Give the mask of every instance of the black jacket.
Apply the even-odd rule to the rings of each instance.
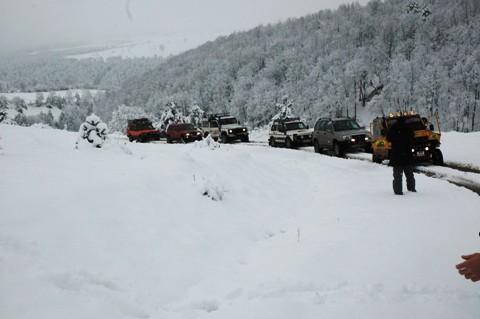
[[[409,165],[413,164],[412,148],[414,139],[414,133],[406,126],[404,118],[398,118],[396,123],[389,128],[387,134],[387,141],[391,142],[390,159],[389,166],[402,166]]]

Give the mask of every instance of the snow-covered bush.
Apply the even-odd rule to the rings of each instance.
[[[216,176],[215,175],[208,178],[204,179],[200,190],[203,196],[206,196],[210,198],[215,201],[219,201],[223,199],[225,191],[224,186],[220,184]]]
[[[215,148],[220,148],[221,144],[217,142],[209,135],[207,137],[200,141],[195,141],[195,147],[202,148],[208,148],[212,150],[217,149]]]
[[[107,137],[108,132],[108,128],[106,124],[101,121],[99,117],[93,114],[86,118],[86,122],[80,126],[79,132],[76,144],[77,144],[77,148],[80,140],[85,139],[95,147],[100,148]]]

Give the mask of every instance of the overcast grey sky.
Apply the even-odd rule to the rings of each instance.
[[[336,9],[340,4],[353,2],[353,0],[0,0],[0,50],[65,42],[96,40],[129,37],[140,35],[165,35],[175,33],[185,35],[199,33],[226,34],[236,31],[248,30],[260,24],[274,23],[292,17],[299,17],[327,8]],[[369,0],[357,0],[361,4],[365,4]]]

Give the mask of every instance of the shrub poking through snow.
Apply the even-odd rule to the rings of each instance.
[[[93,114],[86,118],[86,122],[81,125],[79,131],[78,137],[76,143],[78,148],[78,144],[81,139],[85,139],[95,147],[100,148],[107,137],[108,132],[108,128],[106,124],[101,121],[99,117]]]
[[[212,150],[217,149],[215,148],[220,148],[221,144],[217,142],[209,135],[207,137],[200,141],[196,141],[195,143],[195,147],[204,148],[209,148]]]
[[[202,184],[201,191],[202,195],[210,198],[215,201],[219,201],[223,199],[224,193],[225,192],[223,186],[220,185],[215,175],[210,178],[204,179]]]

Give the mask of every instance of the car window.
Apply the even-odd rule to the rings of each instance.
[[[215,128],[219,127],[218,126],[218,122],[217,121],[214,121],[210,122],[210,127]]]
[[[360,129],[360,126],[355,120],[351,119],[346,119],[344,120],[338,120],[334,121],[333,126],[335,131],[344,131],[349,130]]]
[[[286,128],[287,131],[291,130],[304,129],[306,128],[305,124],[302,122],[294,122],[290,123],[287,123],[285,124]]]

